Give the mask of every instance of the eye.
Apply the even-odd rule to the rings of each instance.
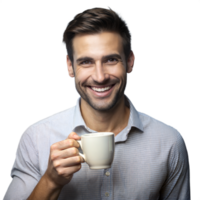
[[[86,63],[91,61],[88,60],[84,60],[86,61],[81,62],[81,64],[85,64],[83,63],[88,64]],[[110,58],[106,61],[111,60],[113,60],[117,61],[117,59],[115,58]],[[112,62],[114,61],[110,61]]]
[[[86,60],[81,63],[82,64],[86,62],[88,62],[88,60]]]
[[[112,60],[112,59],[116,61],[118,60],[114,58],[110,58],[110,59],[107,60]]]

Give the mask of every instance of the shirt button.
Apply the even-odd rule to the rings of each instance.
[[[109,193],[107,191],[105,194],[106,197],[109,197]]]
[[[108,170],[105,174],[106,176],[110,176],[110,172]]]

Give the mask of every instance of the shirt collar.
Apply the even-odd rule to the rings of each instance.
[[[139,116],[139,114],[135,108],[130,100],[125,96],[128,101],[130,108],[130,114],[128,124],[126,128],[126,129],[129,132],[132,127],[134,127],[138,129],[143,132],[144,129],[143,126],[142,122]],[[80,97],[77,101],[77,105],[76,103],[73,119],[73,130],[74,130],[79,127],[83,126],[86,130],[93,132],[95,132],[87,127],[82,117],[80,109],[80,103],[81,99]],[[121,133],[124,132],[124,130],[121,132]],[[128,133],[124,134],[127,135],[128,135]],[[120,135],[120,132],[119,134],[117,135]]]

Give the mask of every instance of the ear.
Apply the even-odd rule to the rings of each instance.
[[[127,73],[133,72],[132,71],[134,64],[135,57],[132,51],[131,50],[129,57],[127,61]]]
[[[67,59],[66,57],[67,62],[68,72],[70,77],[74,77],[74,71],[71,60],[70,59],[68,55],[67,54]]]

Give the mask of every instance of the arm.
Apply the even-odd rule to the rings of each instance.
[[[78,151],[79,144],[74,140],[76,139],[80,139],[80,138],[76,133],[72,132],[67,139],[57,143],[53,144],[51,147],[48,167],[45,174],[44,175],[40,180],[28,199],[29,200],[56,200],[58,197],[62,188],[64,185],[69,183],[72,178],[73,174],[81,169],[81,162],[84,162],[83,158],[79,156]]]
[[[66,184],[70,181],[74,172],[80,170],[80,157],[76,155],[78,151],[73,147],[77,147],[79,145],[74,139],[79,139],[81,138],[74,133],[71,133],[67,139],[63,141],[56,143],[51,146],[51,151],[50,153],[48,167],[44,175],[41,177],[39,169],[38,154],[34,143],[34,139],[29,136],[32,135],[30,128],[25,133],[21,139],[19,144],[16,158],[15,163],[12,170],[12,174],[13,179],[5,195],[4,200],[24,200],[28,198],[29,200],[34,199],[34,200],[41,199],[46,200],[57,199],[62,188]],[[71,156],[72,158],[66,159],[67,156]],[[62,162],[62,160],[66,160],[69,162]],[[75,166],[67,166],[70,165],[74,165],[76,162]],[[70,138],[75,138],[71,140]]]
[[[45,199],[52,200],[56,200],[58,197],[61,191],[62,187],[56,186],[52,181],[48,179],[48,175],[45,173],[40,180],[29,197],[27,200],[30,200],[35,199],[33,200],[39,199],[37,200],[42,199],[47,200]]]
[[[168,166],[168,177],[163,186],[161,190],[160,196],[160,200],[169,200],[173,199],[180,200],[190,200],[190,185],[189,166],[188,155],[184,141],[179,133],[178,132],[177,137],[177,138],[171,149],[169,157]]]
[[[22,136],[19,143],[16,155],[16,158],[11,172],[12,180],[5,195],[4,200],[19,200],[19,199],[23,200],[27,199],[28,196],[32,191],[41,177],[40,170],[39,171],[38,155],[37,150],[36,150],[33,138],[33,133],[31,128],[28,128]]]

